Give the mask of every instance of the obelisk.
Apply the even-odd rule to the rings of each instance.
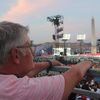
[[[96,47],[96,39],[95,26],[95,21],[93,17],[92,16],[91,23],[91,29],[92,33],[91,38],[91,53],[94,54],[97,52]]]

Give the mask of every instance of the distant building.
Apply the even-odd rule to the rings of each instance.
[[[54,45],[56,44],[53,42],[48,42],[50,43],[45,43],[37,45],[36,48],[35,54],[38,56],[41,56],[41,50],[43,50],[49,54],[52,54],[54,51],[53,47],[54,48],[56,47]],[[74,43],[66,43],[66,48],[71,48],[69,49],[71,50],[68,49],[68,53],[70,51],[72,55],[73,54],[77,54],[80,53],[80,43],[76,43],[78,42]],[[83,43],[81,49],[82,49],[82,53],[90,53],[91,51],[91,43]],[[56,53],[57,53],[59,54],[60,52],[59,53],[58,52],[60,50],[62,52],[63,52],[64,46],[64,44],[63,43],[59,43],[59,47],[60,49],[59,50],[57,49],[57,52]]]

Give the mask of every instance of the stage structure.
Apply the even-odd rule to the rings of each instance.
[[[97,52],[96,47],[96,39],[95,26],[95,20],[92,16],[91,23],[91,29],[92,33],[91,38],[91,53],[94,54]]]
[[[52,37],[55,42],[55,48],[59,48],[59,39],[63,37],[63,33],[60,33],[63,31],[63,27],[60,26],[63,24],[63,19],[64,17],[60,15],[55,15],[57,16],[53,16],[47,17],[47,20],[53,23],[55,30],[55,32],[52,36]]]

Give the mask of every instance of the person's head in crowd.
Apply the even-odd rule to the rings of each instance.
[[[10,73],[14,74],[18,76],[24,76],[27,72],[28,74],[28,71],[32,69],[33,65],[32,55],[31,44],[30,40],[28,36],[28,27],[25,27],[16,23],[9,22],[5,21],[1,22],[0,23],[0,73],[8,74]]]

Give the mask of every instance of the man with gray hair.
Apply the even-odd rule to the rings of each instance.
[[[36,64],[38,63],[33,62],[33,59],[34,55],[33,55],[31,47],[32,47],[31,42],[28,36],[28,28],[19,24],[5,21],[4,22],[0,22],[0,100],[65,100],[71,92],[72,90],[78,82],[82,79],[86,72],[91,66],[91,61],[85,61],[75,65],[68,71],[62,74],[53,76],[37,77],[38,78],[34,78],[36,77],[30,78],[35,75],[42,70],[46,68],[50,67],[50,65],[60,65],[57,61],[49,62],[43,62]]]

